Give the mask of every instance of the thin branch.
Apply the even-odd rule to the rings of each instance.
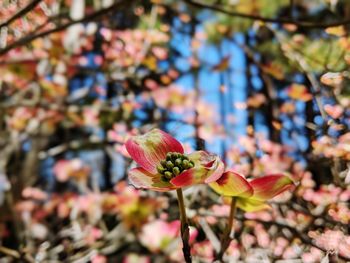
[[[270,27],[270,30],[275,33],[275,35],[281,46],[282,51],[283,51],[285,56],[298,64],[302,71],[306,76],[311,84],[311,92],[319,109],[319,111],[326,125],[327,125],[327,114],[324,109],[323,106],[322,99],[320,95],[321,91],[321,86],[317,80],[313,73],[311,73],[307,64],[305,60],[300,54],[293,52],[293,48],[292,47],[282,34]]]
[[[290,14],[291,19],[293,19],[294,15],[294,8],[295,4],[294,0],[290,0],[289,8]]]
[[[42,0],[34,0],[29,3],[29,4],[19,11],[14,15],[4,22],[0,24],[0,28],[8,26],[17,19],[23,16],[35,8]]]
[[[230,11],[216,5],[210,5],[190,0],[183,0],[188,4],[198,8],[205,8],[232,16],[239,17],[244,19],[248,19],[261,21],[265,22],[281,24],[293,24],[300,27],[309,28],[323,28],[332,27],[350,24],[350,19],[346,19],[339,21],[331,22],[327,23],[323,22],[298,21],[290,18],[275,18],[267,17],[251,14]]]
[[[18,259],[20,258],[20,253],[18,251],[2,246],[0,246],[0,254],[4,254],[4,255],[12,257]]]
[[[26,36],[14,42],[6,47],[2,49],[0,49],[0,55],[3,55],[15,48],[28,44],[36,39],[43,37],[44,37],[53,33],[59,32],[66,29],[71,26],[75,24],[82,23],[90,21],[104,17],[106,15],[111,12],[117,10],[115,9],[125,6],[126,4],[130,4],[135,0],[130,0],[132,1],[124,1],[115,3],[109,7],[107,8],[102,9],[84,17],[82,19],[76,20],[71,20],[71,21],[67,23],[52,29],[48,30],[35,34]]]

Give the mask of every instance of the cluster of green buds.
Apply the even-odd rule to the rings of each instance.
[[[184,171],[188,169],[190,169],[194,167],[194,162],[191,160],[186,156],[180,153],[174,152],[170,152],[168,153],[167,154],[166,159],[161,161],[159,166],[158,164],[157,169],[157,170],[162,176],[162,180],[167,182]]]

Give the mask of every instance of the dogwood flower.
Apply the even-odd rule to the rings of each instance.
[[[210,183],[216,181],[222,174],[224,170],[224,165],[218,156],[202,151],[196,151],[190,154],[185,154],[181,143],[167,133],[158,129],[153,129],[145,134],[129,138],[125,145],[127,150],[131,157],[140,166],[130,170],[128,175],[130,181],[135,187],[140,188],[151,189],[157,191],[169,191],[196,184],[205,183]]]
[[[265,202],[288,189],[292,188],[294,185],[293,181],[287,176],[279,174],[273,175],[268,175],[248,181],[241,175],[232,171],[227,171],[217,180],[209,184],[212,189],[225,197],[235,197],[237,200],[236,206],[247,212],[252,212],[268,208],[270,206]]]

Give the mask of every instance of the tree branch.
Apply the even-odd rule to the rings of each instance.
[[[0,24],[0,28],[8,26],[17,19],[23,16],[35,8],[42,0],[34,0],[29,3],[29,4],[19,11],[14,15],[4,22]]]
[[[71,20],[71,21],[67,23],[52,29],[41,32],[36,34],[30,35],[28,35],[14,42],[6,47],[2,49],[0,49],[0,56],[5,54],[11,50],[18,47],[28,44],[34,40],[38,38],[44,37],[53,33],[55,33],[66,29],[71,26],[75,24],[82,23],[90,21],[101,18],[111,12],[117,9],[118,8],[125,6],[126,4],[130,4],[135,0],[130,0],[132,1],[124,1],[115,3],[109,7],[107,8],[102,9],[84,17],[82,19],[76,20]]]
[[[293,24],[300,27],[307,28],[324,28],[337,26],[350,24],[350,19],[346,19],[339,21],[331,22],[327,23],[323,22],[299,21],[289,18],[277,18],[265,17],[257,15],[243,13],[226,10],[223,8],[216,5],[210,5],[190,0],[183,0],[188,4],[198,8],[205,8],[232,16],[239,17],[245,19],[257,20],[260,21],[281,24]]]
[[[12,257],[18,259],[20,258],[20,253],[18,251],[2,246],[0,246],[0,254],[1,254]]]

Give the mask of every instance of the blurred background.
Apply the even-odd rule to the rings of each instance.
[[[296,190],[279,195],[270,203],[271,209],[254,213],[237,212],[235,226],[235,236],[225,256],[225,262],[346,262],[350,260],[350,185],[350,90],[349,86],[350,40],[348,35],[350,22],[350,3],[345,0],[207,0],[145,0],[0,0],[0,262],[72,262],[76,263],[135,262],[183,262],[176,199],[173,192],[161,193],[136,189],[128,184],[127,171],[133,165],[124,147],[127,138],[157,127],[171,134],[183,143],[187,152],[202,149],[218,154],[229,168],[252,178],[274,173],[286,173],[297,183]],[[220,245],[220,236],[226,223],[228,208],[216,194],[204,184],[186,189],[184,193],[191,230],[191,243],[194,262],[211,262]]]

